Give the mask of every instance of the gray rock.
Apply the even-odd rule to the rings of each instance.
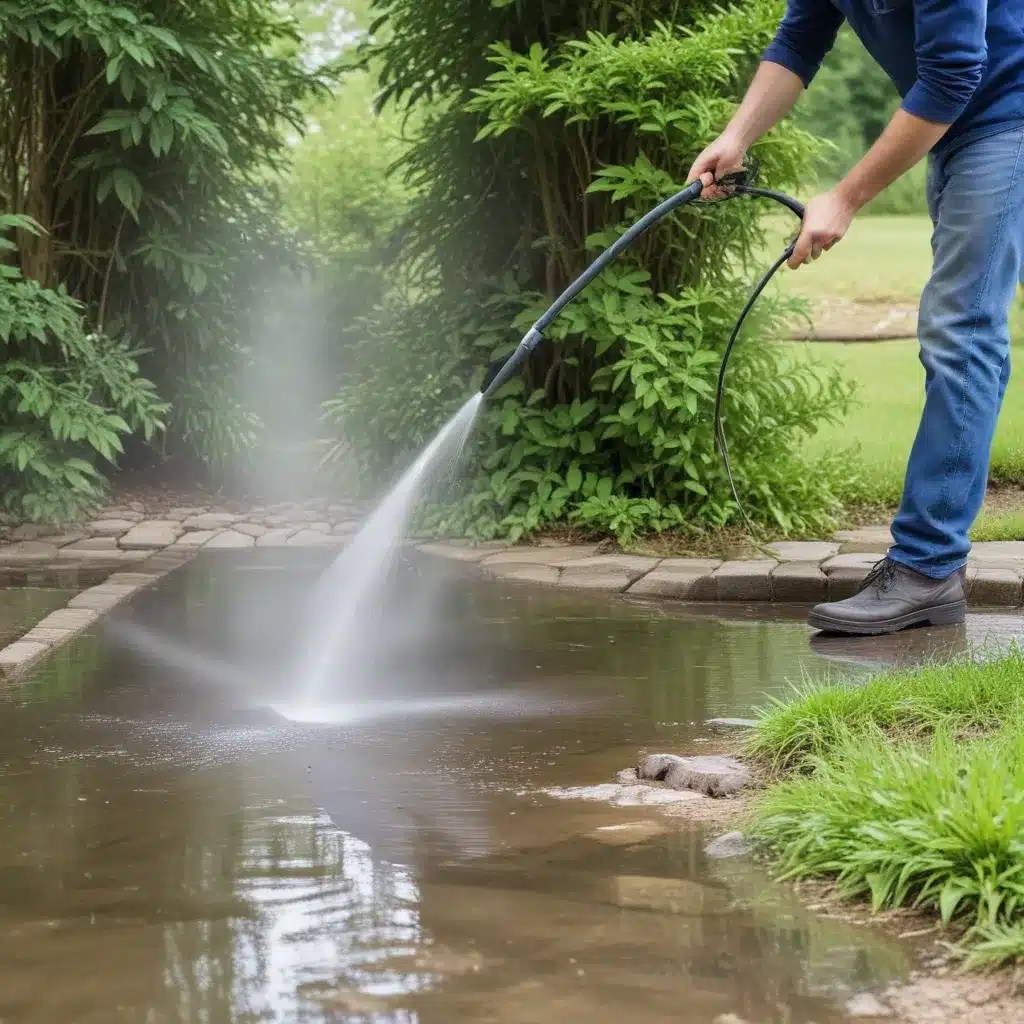
[[[185,528],[195,530],[212,530],[223,529],[235,523],[240,517],[229,513],[217,512],[210,512],[188,517],[184,521]]]
[[[742,832],[734,831],[715,838],[705,846],[705,852],[709,857],[721,859],[744,856],[750,852],[750,848]]]
[[[893,1016],[892,1010],[880,1001],[877,997],[870,993],[860,993],[847,1002],[845,1009],[848,1016],[856,1018],[889,1018]]]
[[[635,769],[637,779],[661,782],[670,788],[695,791],[711,797],[721,797],[733,794],[751,785],[753,780],[751,773],[743,764],[733,757],[722,755],[711,755],[684,757],[668,754],[654,754],[645,758]]]

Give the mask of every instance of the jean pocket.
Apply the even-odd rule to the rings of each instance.
[[[881,15],[888,14],[908,6],[911,4],[912,0],[871,0],[871,4],[872,10],[875,15]]]

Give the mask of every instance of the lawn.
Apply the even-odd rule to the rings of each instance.
[[[912,905],[935,914],[943,925],[956,924],[969,966],[987,967],[1018,960],[1024,955],[1024,850],[1019,839],[1024,825],[1024,705],[1019,684],[1024,670],[1024,655],[1016,649],[985,664],[967,661],[950,666],[882,673],[863,685],[829,685],[803,688],[791,702],[772,704],[761,717],[746,752],[775,779],[757,803],[751,832],[774,857],[781,878],[820,878],[834,880],[839,896],[870,901],[875,910]]]
[[[860,343],[792,343],[788,346],[795,359],[813,359],[827,366],[838,367],[860,386],[858,403],[842,423],[826,428],[808,441],[808,451],[815,454],[857,446],[858,481],[845,497],[849,502],[894,503],[899,499],[907,457],[914,439],[923,402],[923,370],[918,359],[916,341]],[[928,277],[930,261],[930,221],[921,215],[860,218],[843,241],[814,264],[783,273],[778,290],[813,301],[836,297],[880,304],[915,303]],[[992,479],[1019,482],[1024,478],[1024,375],[1018,373],[1011,380],[993,448]],[[1024,539],[1024,513],[1002,509],[987,515],[975,534],[990,539]],[[1024,315],[1018,302],[1011,323],[1016,347],[1024,358]],[[783,221],[773,221],[774,247],[792,226]]]

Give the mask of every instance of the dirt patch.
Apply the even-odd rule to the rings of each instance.
[[[887,992],[884,999],[904,1024],[1024,1024],[1024,998],[1018,995],[1019,981],[1015,973],[1003,972],[992,976],[976,976],[922,977],[905,986]]]
[[[835,297],[830,297],[812,303],[810,309],[810,325],[804,317],[791,322],[783,333],[788,340],[826,341],[880,341],[916,338],[918,310],[917,304],[861,301]]]

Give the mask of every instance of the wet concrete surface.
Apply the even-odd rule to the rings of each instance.
[[[5,1024],[320,1021],[457,1022],[684,1021],[707,1024],[730,1012],[751,1024],[839,1024],[845,999],[906,975],[910,953],[889,939],[810,916],[745,858],[714,861],[703,852],[708,836],[641,808],[549,799],[542,789],[608,782],[643,751],[699,751],[709,717],[748,717],[753,706],[804,676],[861,674],[879,660],[927,658],[974,643],[1011,638],[1016,620],[972,620],[964,637],[917,634],[901,647],[811,648],[807,628],[789,610],[730,609],[728,618],[598,596],[569,595],[469,581],[454,570],[406,571],[382,608],[367,608],[363,645],[339,667],[335,691],[320,698],[338,713],[328,725],[284,721],[274,709],[296,702],[293,644],[319,561],[295,553],[200,559],[117,612],[105,634],[77,641],[64,658],[2,694],[0,710],[0,1018]],[[401,715],[402,700],[420,700],[420,714]]]

